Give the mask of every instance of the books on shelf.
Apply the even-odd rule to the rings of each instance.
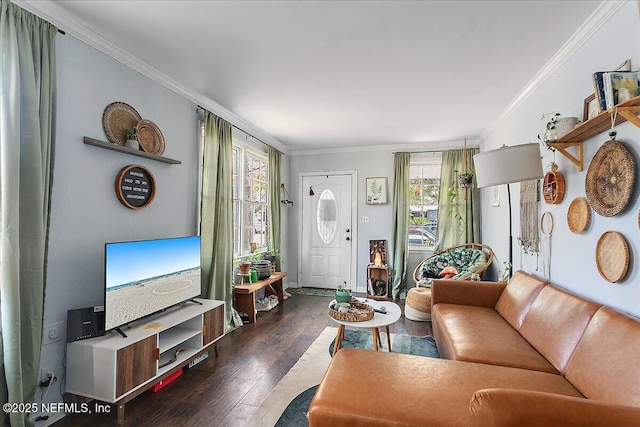
[[[639,84],[640,73],[636,71],[612,71],[604,72],[600,71],[593,74],[593,80],[595,96],[601,111],[611,108],[618,104],[636,96],[640,95],[640,82]]]

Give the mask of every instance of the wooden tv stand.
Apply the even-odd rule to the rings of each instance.
[[[234,286],[235,300],[235,308],[240,313],[246,313],[249,319],[249,323],[255,323],[257,315],[255,305],[255,291],[266,287],[265,292],[268,295],[276,295],[280,304],[284,303],[283,285],[282,280],[287,274],[286,272],[274,272],[269,278],[252,283]]]
[[[224,335],[224,301],[195,299],[199,304],[190,301],[168,309],[162,313],[132,323],[129,328],[125,329],[126,339],[113,330],[101,337],[67,343],[66,374],[66,392],[83,398],[90,398],[117,405],[118,425],[124,421],[125,404],[151,387],[159,381],[171,375],[208,350]],[[177,360],[168,363],[175,355]]]

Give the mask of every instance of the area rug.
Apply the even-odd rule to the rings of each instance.
[[[302,288],[287,288],[286,291],[291,294],[318,296],[326,297],[328,296],[332,297],[335,293],[335,290],[331,289],[300,287]]]
[[[310,402],[330,363],[337,327],[327,327],[311,345],[298,361],[276,386],[258,409],[250,421],[248,426],[273,427],[299,427],[308,425],[306,415]],[[394,352],[434,357],[439,357],[433,338],[391,334],[391,345]],[[342,348],[373,348],[372,335],[370,331],[346,330]],[[386,336],[383,332],[382,337],[384,352],[386,348]]]

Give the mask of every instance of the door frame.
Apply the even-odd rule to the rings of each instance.
[[[298,234],[298,247],[302,248],[303,209],[302,206],[305,190],[303,187],[303,178],[308,177],[322,176],[345,175],[351,176],[351,239],[352,243],[351,248],[351,266],[349,274],[349,287],[354,293],[357,289],[357,282],[356,284],[357,272],[358,226],[358,214],[357,210],[358,204],[357,183],[358,185],[357,170],[346,170],[344,171],[330,171],[308,172],[301,172],[299,175],[299,200],[301,200],[301,205],[298,216],[298,223],[299,227]],[[303,255],[301,249],[298,254],[298,277],[301,282],[302,277]]]

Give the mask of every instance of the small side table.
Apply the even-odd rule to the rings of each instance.
[[[379,309],[382,305],[387,309],[386,314],[374,312],[374,317],[370,320],[358,322],[351,322],[331,318],[339,324],[334,346],[333,354],[334,356],[341,347],[342,341],[344,337],[344,331],[346,326],[357,329],[371,329],[373,340],[374,350],[378,352],[381,341],[378,328],[385,327],[385,331],[387,335],[388,350],[391,351],[391,347],[389,326],[401,318],[401,311],[399,306],[393,302],[382,302],[364,298],[358,298],[358,301],[371,305],[375,309]]]

